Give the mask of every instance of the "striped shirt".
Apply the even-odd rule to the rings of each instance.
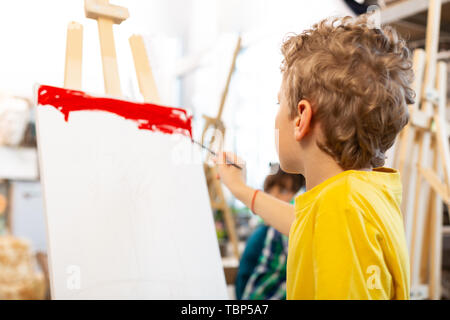
[[[282,300],[286,299],[286,270],[288,246],[288,237],[275,230],[273,227],[268,227],[261,256],[260,256],[257,264],[245,287],[242,297],[243,300],[267,300],[269,299]]]

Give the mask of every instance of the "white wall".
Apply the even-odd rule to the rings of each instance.
[[[0,91],[10,94],[20,95],[31,97],[33,85],[37,82],[59,86],[63,86],[66,37],[67,25],[69,21],[76,21],[83,24],[84,28],[83,55],[83,89],[91,92],[100,93],[104,92],[102,70],[97,26],[95,21],[84,17],[84,1],[80,0],[14,0],[14,1],[0,1],[0,10],[3,14],[0,20]],[[164,39],[177,34],[175,27],[170,34],[169,25],[177,26],[178,22],[169,24],[170,18],[167,3],[162,1],[153,1],[123,0],[111,2],[129,8],[130,19],[115,27],[116,45],[122,89],[126,96],[135,97],[138,91],[135,76],[133,62],[127,38],[134,33],[140,33],[146,36],[167,35]],[[163,28],[155,28],[158,21]]]

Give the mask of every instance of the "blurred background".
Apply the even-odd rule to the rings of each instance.
[[[281,61],[280,44],[289,33],[298,33],[324,18],[336,15],[356,15],[366,12],[369,5],[377,4],[381,8],[382,22],[394,25],[407,40],[411,49],[424,47],[428,1],[356,1],[334,0],[309,1],[305,0],[118,0],[111,3],[129,8],[130,18],[114,28],[120,79],[124,95],[131,100],[142,101],[138,86],[128,39],[133,34],[143,35],[162,104],[190,109],[194,117],[194,137],[200,141],[204,122],[203,115],[216,117],[238,37],[242,38],[221,121],[226,125],[225,148],[235,152],[245,159],[248,167],[247,180],[252,187],[261,188],[272,164],[278,162],[274,140],[274,118],[277,111],[277,96],[281,79],[280,67]],[[10,298],[48,298],[46,271],[46,238],[41,185],[39,180],[33,107],[34,86],[39,83],[63,87],[67,24],[73,20],[84,25],[82,90],[98,95],[104,92],[99,40],[96,21],[85,17],[83,0],[17,0],[0,2],[0,10],[3,14],[0,25],[0,234],[14,236],[14,240],[6,237],[0,240],[0,257],[2,248],[15,248],[36,262],[28,282],[6,290]],[[244,248],[246,240],[258,223],[249,211],[225,191],[226,199],[235,217],[240,252]],[[439,59],[450,62],[450,3],[443,1]],[[239,262],[232,255],[226,240],[223,249],[224,265],[228,266],[227,278],[232,286]],[[226,230],[218,217],[216,225],[219,238],[227,239]],[[0,286],[5,277],[0,268]],[[26,239],[25,243],[15,238]]]

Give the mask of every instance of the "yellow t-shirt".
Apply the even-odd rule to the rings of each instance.
[[[296,198],[295,207],[296,218],[290,229],[287,269],[287,299],[409,299],[409,260],[400,208],[402,191],[399,173],[392,169],[378,168],[371,171],[361,171],[351,170],[345,171],[329,179]]]

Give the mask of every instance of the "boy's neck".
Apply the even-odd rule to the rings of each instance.
[[[304,175],[306,182],[306,191],[311,190],[311,189],[345,170],[340,167],[332,157],[320,151],[318,155],[317,153],[313,158],[309,159],[305,162],[304,171]],[[360,171],[371,171],[373,168],[367,168],[365,169],[360,169]]]
[[[305,173],[306,187],[306,191],[310,190],[316,186],[327,180],[332,177],[344,171],[343,169],[336,164],[336,166],[329,165],[331,166],[320,164],[322,165],[316,165],[309,168],[305,166]]]

